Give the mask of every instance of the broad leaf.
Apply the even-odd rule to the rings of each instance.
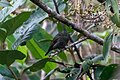
[[[93,63],[96,63],[100,61],[104,60],[102,53],[101,55],[95,56],[92,60]]]
[[[116,24],[117,27],[120,27],[120,23],[119,16],[117,16],[116,12],[112,17],[111,15],[111,19],[114,24]]]
[[[60,52],[58,55],[62,60],[67,62],[68,61],[67,58],[66,54],[64,52]]]
[[[88,71],[93,63],[92,60],[87,60],[82,63],[83,73]]]
[[[0,21],[1,23],[4,19],[5,21],[5,18],[15,10],[20,6],[25,3],[26,0],[14,0],[13,3],[13,5],[8,7],[3,8],[0,12]]]
[[[3,66],[4,65],[0,65],[0,73],[3,77],[4,76],[11,78],[15,78],[14,77],[9,70],[5,65]],[[11,67],[11,68],[18,77],[20,76],[20,75],[17,69],[15,68],[17,67]]]
[[[31,51],[32,55],[36,58],[41,59],[45,58],[45,53],[38,45],[32,38],[29,42],[28,40],[27,46],[30,51]],[[48,73],[50,71],[56,67],[56,64],[51,62],[47,62],[47,63],[43,69],[44,71]]]
[[[52,9],[54,9],[54,3],[50,1],[46,3],[45,4]]]
[[[103,45],[103,56],[107,63],[108,59],[108,58],[111,48],[112,41],[113,37],[113,33],[109,33],[111,34],[108,34],[105,38]]]
[[[17,50],[21,52],[26,56],[28,56],[28,48],[25,46],[19,46]],[[15,62],[18,62],[22,64],[24,63],[27,57],[22,60],[18,60]]]
[[[8,7],[12,5],[6,0],[1,0],[0,2],[0,6],[3,7]]]
[[[58,0],[58,1],[60,3],[59,4],[58,6],[59,12],[65,11],[64,10],[66,7],[66,3],[64,3],[62,0]],[[60,2],[59,1],[61,1],[63,2]]]
[[[13,34],[15,30],[23,24],[29,17],[31,13],[32,12],[24,12],[22,13],[17,16],[13,18],[8,20],[5,22],[0,26],[1,28],[5,28],[7,31],[7,35],[9,35]]]
[[[31,40],[27,42],[27,47],[32,53],[33,57],[35,57],[37,59],[41,59],[45,57],[45,55],[44,57],[45,53],[34,40],[35,39],[31,39]]]
[[[117,70],[117,66],[119,65],[115,64],[112,64],[110,65],[105,67],[101,73],[99,77],[100,79],[98,80],[108,80],[112,77],[113,73]]]
[[[6,40],[8,49],[12,49],[12,46],[15,40],[14,36],[12,35],[8,36],[7,36]]]
[[[44,68],[43,69],[46,73],[50,72],[52,70],[57,67],[57,64],[52,62],[47,62]]]
[[[23,31],[24,33],[24,35],[21,35],[14,43],[12,47],[14,49],[16,49],[19,45],[23,46],[26,45],[27,41],[31,39],[33,37],[34,33],[38,32],[38,28],[39,26],[35,24],[30,27],[26,29],[28,30]]]
[[[17,58],[17,60],[21,60],[25,58],[25,55],[19,51],[15,50],[6,50],[4,51],[0,51],[0,64],[10,66]]]
[[[44,0],[43,2],[45,3],[54,1],[52,0]]]
[[[38,71],[44,68],[46,64],[50,59],[51,58],[46,58],[42,59],[38,61],[31,66],[25,69],[24,71],[28,70],[28,69],[33,72]]]
[[[39,74],[35,73],[31,73],[31,74],[28,73],[29,80],[40,80],[40,78]]]
[[[52,40],[52,36],[45,31],[45,30],[40,27],[39,32],[35,34],[33,38],[39,46],[40,48],[46,52],[47,52],[48,49],[50,45],[50,40]]]
[[[118,1],[116,0],[110,0],[111,2],[112,7],[114,11],[114,13],[118,14],[117,15],[117,18],[119,18],[119,10]]]
[[[49,16],[43,11],[44,10],[37,8],[39,9],[37,9],[34,11],[33,12],[27,21],[25,21],[23,25],[18,29],[14,35],[16,39],[16,41],[14,47],[15,48],[19,46],[17,45],[21,45],[19,44],[24,45],[25,45],[27,40],[31,39],[33,34],[34,34],[34,32],[38,33],[36,31],[36,27],[39,25],[35,25],[42,21]]]
[[[114,24],[116,24],[117,27],[120,27],[120,21],[119,12],[118,1],[116,0],[106,0],[106,6],[105,4],[108,15]],[[110,9],[108,8],[111,8],[112,9],[114,13],[112,17],[111,14],[109,12]],[[111,7],[110,6],[111,4]]]
[[[95,80],[99,80],[100,76],[102,72],[105,67],[106,66],[97,66],[94,70],[94,74]]]
[[[120,27],[120,21],[119,12],[118,1],[116,0],[111,0],[111,4],[114,12],[114,14],[111,18],[114,24],[115,22],[116,26]]]
[[[8,20],[0,25],[0,27],[6,30],[6,34],[5,32],[3,33],[1,32],[3,36],[2,39],[2,40],[6,40],[4,39],[9,35],[13,34],[17,28],[21,26],[25,20],[26,21],[28,19],[31,13],[29,12],[24,12],[22,13],[17,16],[13,18]]]
[[[5,41],[5,38],[7,34],[7,32],[4,28],[0,28],[0,41],[3,41],[1,42]]]

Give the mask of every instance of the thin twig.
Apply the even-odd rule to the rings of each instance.
[[[84,38],[83,38],[75,42],[70,44],[71,45],[69,45],[64,48],[69,48],[74,46],[75,45],[84,41],[88,38],[86,37]]]
[[[45,80],[50,76],[57,70],[60,68],[58,67],[52,70],[45,76],[43,80]]]
[[[76,46],[77,45],[73,45],[75,49],[76,53],[77,51],[78,58],[79,58],[82,63],[83,61],[83,60],[80,54],[79,55],[79,51]],[[73,44],[74,42],[71,37],[70,40]]]
[[[56,0],[53,0],[55,7],[57,13],[60,14],[58,7]]]
[[[70,52],[74,63],[76,63],[76,60],[72,49],[70,48],[69,47],[69,52]]]
[[[59,62],[54,60],[49,61],[52,62],[65,66],[66,66],[63,62]]]
[[[79,77],[82,73],[82,66],[78,69],[80,69],[77,76],[75,80],[79,80]],[[81,77],[80,76],[80,78],[81,78]]]

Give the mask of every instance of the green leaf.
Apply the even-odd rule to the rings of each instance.
[[[7,36],[6,40],[8,49],[12,49],[12,46],[15,40],[14,36],[12,35],[8,36]]]
[[[72,68],[70,73],[66,76],[66,80],[76,80],[77,77],[81,70],[79,69],[81,68]]]
[[[110,30],[106,30],[103,32],[94,32],[94,34],[102,38],[106,38],[104,37],[112,31]]]
[[[15,0],[14,2],[13,0],[13,5],[8,7],[3,8],[0,12],[0,21],[1,23],[4,19],[5,21],[5,18],[15,10],[20,6],[25,3],[26,0]]]
[[[44,0],[43,2],[45,3],[54,1],[52,0]]]
[[[87,60],[82,63],[83,73],[88,71],[93,63],[93,61],[91,60]]]
[[[30,50],[32,54],[35,58],[42,59],[46,57],[45,54],[45,53],[38,45],[32,38],[31,40],[27,42],[27,46],[29,50]],[[47,62],[44,68],[42,69],[47,73],[56,67],[56,64],[51,62]]]
[[[52,9],[54,9],[54,3],[49,1],[50,2],[45,3],[46,5]]]
[[[22,25],[29,17],[31,13],[32,12],[24,12],[22,13],[17,16],[13,18],[8,20],[5,22],[0,26],[1,28],[5,28],[7,32],[7,35],[10,35],[14,33],[16,29]]]
[[[113,73],[117,70],[117,66],[119,65],[116,64],[112,64],[110,65],[105,67],[99,77],[101,78],[98,80],[108,80],[112,77]]]
[[[14,49],[16,49],[19,45],[23,46],[26,45],[27,41],[31,39],[33,37],[34,33],[38,32],[38,27],[40,27],[36,24],[35,24],[30,27],[26,29],[28,30],[22,31],[25,33],[19,37],[14,43],[12,47]]]
[[[39,74],[35,73],[31,73],[33,74],[28,74],[29,80],[40,80],[40,78]]]
[[[72,67],[67,67],[57,70],[62,73],[70,73],[70,71],[74,68]]]
[[[26,40],[27,40],[31,39],[33,34],[38,32],[40,31],[35,32],[37,31],[36,30],[36,28],[39,26],[37,24],[42,21],[49,16],[43,11],[44,10],[37,8],[39,9],[37,9],[34,11],[33,12],[27,21],[25,21],[23,25],[18,29],[14,35],[16,37],[16,41],[14,47],[15,49],[18,45],[22,44],[20,45],[25,45],[26,44]]]
[[[68,61],[67,58],[66,54],[64,52],[60,52],[58,55],[62,60],[67,62]]]
[[[116,15],[119,21],[119,10],[118,1],[116,0],[110,0],[111,2],[112,7],[114,11],[115,14],[116,12]]]
[[[93,63],[96,63],[100,61],[104,60],[102,53],[101,55],[95,56],[92,60]]]
[[[0,51],[0,64],[10,66],[16,59],[21,60],[25,58],[25,55],[19,51],[15,50],[7,50],[3,51]]]
[[[116,24],[117,27],[120,27],[120,23],[119,10],[118,1],[116,0],[106,0],[106,7],[108,14],[110,17],[110,18],[114,24]],[[109,13],[109,5],[113,6],[110,8],[112,8],[114,12],[113,16],[112,17]]]
[[[9,70],[5,65],[0,65],[0,73],[3,77],[4,76],[11,78],[15,78],[14,77]],[[11,68],[17,76],[18,78],[20,76],[19,71],[15,68],[17,67],[11,67]]]
[[[47,62],[44,68],[42,69],[47,73],[54,69],[55,67],[56,69],[57,64],[52,62]]]
[[[116,24],[116,26],[120,28],[120,21],[119,16],[117,16],[116,12],[112,17],[111,15],[111,19],[114,24]]]
[[[25,69],[24,71],[28,70],[28,69],[33,72],[38,71],[44,68],[46,64],[50,59],[51,58],[46,58],[42,59],[38,61],[31,66]]]
[[[27,46],[30,51],[31,51],[33,56],[38,59],[41,59],[45,57],[45,55],[44,57],[45,53],[38,45],[34,40],[35,39],[31,39],[31,40],[27,42]]]
[[[19,46],[17,50],[21,52],[26,56],[28,56],[28,48],[25,46]],[[16,61],[22,64],[24,64],[25,61],[27,57],[22,60],[18,60]]]
[[[106,62],[108,61],[108,58],[111,48],[112,41],[113,37],[113,33],[112,32],[106,36],[103,44],[103,57]]]
[[[66,7],[66,4],[62,2],[62,3],[58,5],[59,12],[63,12]]]
[[[2,33],[2,37],[1,35],[2,39],[0,40],[5,40],[7,36],[8,36],[14,33],[16,29],[22,25],[24,21],[26,21],[29,17],[31,13],[29,12],[24,12],[22,13],[17,16],[13,18],[8,20],[0,25],[0,28],[2,28],[6,30],[7,31],[3,33],[3,31],[0,33]]]
[[[106,66],[97,66],[94,71],[94,74],[95,80],[101,80],[99,79],[102,72],[105,67]]]
[[[42,21],[49,16],[48,15],[48,14],[41,9],[39,8],[38,8],[34,11],[33,12],[30,17],[23,25],[25,27],[29,27],[34,24],[37,23],[38,23]]]
[[[6,0],[1,0],[0,2],[0,6],[4,7],[8,7],[12,5]]]
[[[5,40],[5,38],[7,34],[6,30],[4,28],[0,28],[0,41],[4,42]]]
[[[106,4],[105,5],[108,15],[109,17],[110,15],[110,18],[114,24],[116,24],[117,27],[120,27],[120,21],[119,12],[118,1],[116,0],[106,0]],[[109,12],[110,8],[109,10],[110,6],[111,4],[111,8],[112,8],[114,12],[113,16],[111,16],[111,14]]]
[[[47,52],[48,49],[50,45],[50,40],[52,40],[52,36],[45,31],[45,30],[40,27],[39,30],[39,32],[34,35],[33,38],[37,44],[38,44],[40,48],[46,52]]]

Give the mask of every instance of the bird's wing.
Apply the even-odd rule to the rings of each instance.
[[[53,46],[58,42],[56,41],[60,38],[55,37],[57,38],[54,38],[50,45],[49,49],[48,50],[45,55],[46,56],[50,51],[54,49]]]

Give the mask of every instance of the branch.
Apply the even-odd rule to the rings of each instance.
[[[75,45],[84,41],[88,39],[86,38],[87,37],[83,38],[75,42],[70,44],[71,45],[65,46],[65,48],[69,48],[74,46]]]
[[[56,71],[59,69],[58,67],[52,70],[45,76],[43,80],[45,80],[49,77]]]
[[[76,53],[77,51],[78,58],[79,58],[82,63],[83,61],[83,60],[80,54],[78,49],[77,49],[76,45],[73,45],[75,49]],[[73,44],[74,42],[71,37],[70,40]]]
[[[31,0],[31,1],[42,9],[47,13],[56,19],[65,24],[69,27],[70,27],[78,32],[79,32],[85,36],[89,39],[90,39],[96,42],[101,45],[103,45],[104,40],[101,38],[93,34],[82,28],[82,26],[78,25],[77,24],[70,21],[59,14],[57,13],[47,6],[40,0]],[[111,49],[116,52],[119,53],[120,53],[120,49],[115,46],[112,46]]]
[[[63,62],[51,61],[52,62],[65,66],[65,64]]]
[[[60,14],[58,7],[56,0],[53,0],[55,7],[57,13]]]

